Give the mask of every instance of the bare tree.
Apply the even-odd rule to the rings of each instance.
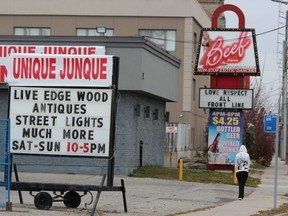
[[[253,109],[251,110],[245,111],[244,116],[244,143],[247,147],[251,158],[262,164],[266,166],[270,166],[271,162],[274,152],[274,148],[275,134],[268,133],[264,133],[264,115],[269,113],[272,108],[272,104],[270,102],[269,98],[262,88],[261,81],[259,85],[255,84],[254,88],[254,92]]]

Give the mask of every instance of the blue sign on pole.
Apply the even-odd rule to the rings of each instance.
[[[277,131],[277,124],[278,116],[274,114],[270,115],[266,114],[264,116],[264,132],[267,133],[276,133]]]

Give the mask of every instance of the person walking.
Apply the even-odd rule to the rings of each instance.
[[[246,145],[241,145],[239,152],[236,154],[235,161],[235,165],[236,175],[238,182],[239,188],[239,192],[238,199],[241,200],[244,198],[244,188],[248,177],[250,165],[250,157],[245,146]]]

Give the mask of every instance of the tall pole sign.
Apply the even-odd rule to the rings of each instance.
[[[207,169],[213,170],[216,169],[223,169],[234,170],[234,159],[236,154],[242,144],[243,128],[243,114],[242,110],[253,108],[253,90],[249,89],[250,81],[250,76],[260,76],[260,72],[255,32],[254,29],[245,29],[245,17],[243,13],[237,6],[229,4],[225,4],[216,9],[212,16],[212,24],[211,28],[203,28],[201,32],[194,69],[194,75],[210,75],[210,89],[206,88],[200,89],[199,108],[209,108],[209,127],[208,131],[209,137],[208,149],[210,149],[208,160]],[[239,23],[238,28],[218,28],[218,17],[226,11],[232,11],[237,15]]]

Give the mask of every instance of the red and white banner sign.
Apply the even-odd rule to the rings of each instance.
[[[178,129],[179,128],[175,127],[169,126],[171,127],[166,127],[166,133],[177,133]]]
[[[7,82],[7,80],[8,72],[6,67],[8,63],[8,59],[9,55],[14,53],[29,54],[47,54],[60,55],[105,55],[105,47],[103,46],[55,46],[45,45],[41,46],[29,45],[0,45],[0,83]]]
[[[201,34],[200,41],[198,49],[196,62],[194,70],[194,75],[250,75],[259,76],[260,74],[259,64],[258,57],[255,34],[254,29],[246,29],[242,30],[228,29],[219,30],[207,29],[203,29]]]
[[[38,55],[34,54],[11,54],[8,60],[8,64],[6,65],[8,72],[7,82],[12,86],[80,86],[109,87],[112,85],[113,61],[113,56],[105,55],[46,55],[42,54]]]
[[[109,156],[110,140],[111,112],[112,100],[112,90],[108,89],[68,88],[51,88],[21,87],[11,87],[10,98],[10,108],[9,117],[11,121],[11,153],[24,154],[37,154],[75,156],[82,156],[105,157]]]

